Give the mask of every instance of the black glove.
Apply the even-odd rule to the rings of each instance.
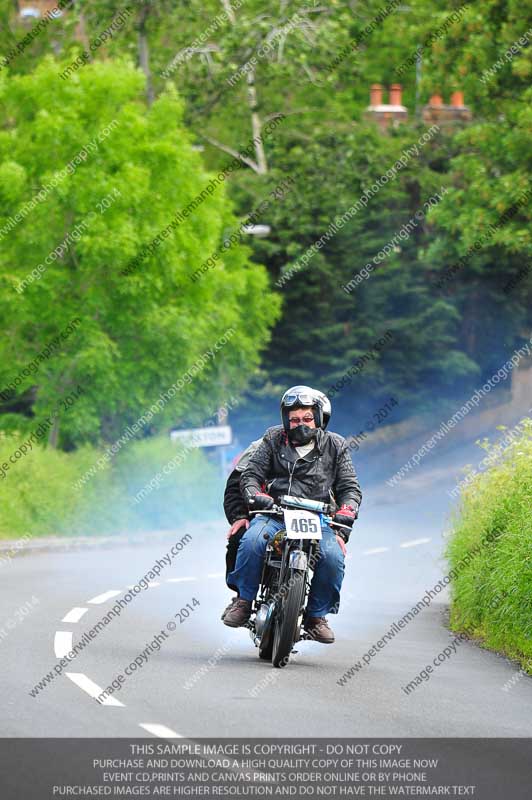
[[[249,506],[250,510],[254,511],[259,510],[270,510],[274,505],[274,499],[269,495],[265,493],[260,492],[251,497],[249,501]]]
[[[352,528],[354,522],[357,517],[357,510],[350,506],[344,504],[334,513],[333,521],[340,525],[343,525]],[[350,531],[340,529],[335,532],[347,543],[350,535]]]

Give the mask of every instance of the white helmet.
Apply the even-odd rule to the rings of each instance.
[[[281,416],[284,429],[288,433],[290,429],[288,415],[288,411],[303,407],[311,407],[313,411],[315,423],[316,427],[325,430],[329,422],[332,412],[331,404],[329,398],[322,392],[305,385],[296,385],[285,392],[281,400]]]

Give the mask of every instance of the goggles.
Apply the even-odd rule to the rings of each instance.
[[[283,398],[283,405],[288,408],[296,404],[299,404],[303,406],[314,406],[318,400],[310,394],[306,393],[295,393],[287,395]]]

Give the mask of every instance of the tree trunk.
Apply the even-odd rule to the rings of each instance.
[[[60,421],[59,414],[54,419],[52,426],[50,430],[48,441],[48,445],[53,449],[57,449],[58,441],[59,437]]]
[[[232,24],[236,23],[236,18],[233,10],[231,4],[230,0],[222,0],[222,4],[226,13]]]
[[[83,10],[79,7],[79,21],[76,30],[76,36],[83,45],[86,52],[90,54],[90,43],[86,28],[86,22]],[[92,62],[92,57],[90,59]]]
[[[154,93],[151,73],[149,61],[149,49],[146,28],[146,21],[149,13],[147,5],[144,5],[140,13],[138,28],[138,50],[139,64],[146,77],[146,95],[148,106],[151,106],[154,100]]]
[[[248,72],[247,78],[248,90],[248,102],[251,112],[251,118],[253,137],[255,149],[256,159],[259,174],[267,174],[268,168],[263,142],[261,135],[262,129],[262,122],[259,114],[257,96],[255,85],[255,68]]]
[[[248,102],[251,112],[251,120],[257,167],[257,174],[266,174],[268,171],[268,167],[263,143],[261,135],[262,131],[262,122],[259,113],[257,95],[255,84],[255,69],[253,68],[247,74],[247,90]],[[236,22],[236,17],[230,3],[230,0],[221,0],[223,6],[227,15],[233,26]]]

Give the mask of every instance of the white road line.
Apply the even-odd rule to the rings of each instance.
[[[148,585],[147,588],[156,587],[161,585],[160,582],[156,581],[147,581]],[[128,585],[127,589],[133,589],[136,584],[132,584],[134,585]]]
[[[196,577],[183,577],[181,578],[171,578],[167,579],[166,578],[167,582],[171,582],[176,583],[178,582],[195,581],[199,579]]]
[[[101,604],[114,597],[121,594],[122,590],[110,590],[87,601],[88,603],[93,604]]]
[[[429,538],[421,538],[413,540],[401,543],[400,546],[402,548],[407,548],[417,546],[417,545],[429,543],[432,540]]]
[[[77,623],[81,618],[88,610],[88,608],[76,607],[72,608],[61,621],[69,623]]]
[[[73,633],[65,631],[56,631],[54,639],[54,650],[56,658],[62,658],[72,650],[72,643]]]
[[[82,673],[70,673],[68,672],[64,674],[79,687],[93,698],[97,698],[104,690],[84,674]],[[111,696],[99,701],[101,705],[120,707],[124,707],[124,703]]]
[[[216,578],[223,577],[225,576],[225,572],[219,572],[215,573],[211,573],[206,576],[209,578]]]
[[[177,733],[165,726],[160,724],[150,723],[139,723],[140,727],[144,729],[155,736],[166,739],[171,738],[184,738],[183,736]]]
[[[372,555],[389,551],[390,548],[386,547],[377,547],[379,548],[374,548],[363,552],[362,555]]]

